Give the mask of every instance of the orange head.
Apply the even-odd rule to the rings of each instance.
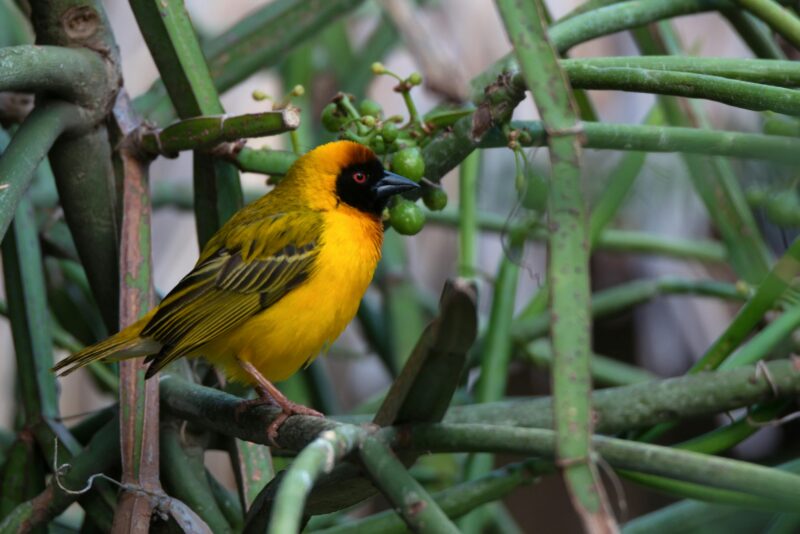
[[[415,182],[385,170],[373,151],[366,146],[350,141],[335,141],[318,147],[299,158],[291,167],[286,177],[277,188],[301,192],[312,209],[326,210],[335,209],[339,204],[343,203],[360,211],[372,215],[380,215],[390,197],[396,194],[420,187]]]

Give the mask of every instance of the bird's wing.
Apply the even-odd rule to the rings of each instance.
[[[197,264],[165,298],[154,315],[141,332],[141,337],[155,339],[163,345],[162,352],[150,358],[154,363],[148,368],[148,377],[173,360],[186,354],[241,324],[254,315],[272,305],[308,278],[313,271],[320,244],[321,218],[314,212],[281,213],[268,219],[236,225],[227,235],[210,242]]]

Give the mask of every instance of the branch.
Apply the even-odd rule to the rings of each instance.
[[[596,432],[607,434],[648,427],[661,422],[685,419],[723,412],[765,401],[778,397],[790,397],[800,392],[800,366],[793,360],[779,360],[765,364],[773,384],[753,366],[749,366],[727,371],[708,372],[623,387],[603,389],[592,393],[593,416]],[[453,407],[444,419],[448,423],[486,423],[541,428],[553,428],[552,398],[546,397],[537,399],[511,400],[480,405]]]
[[[254,526],[253,522],[269,524],[268,534],[276,534],[300,532],[303,513],[306,500],[318,478],[332,471],[337,462],[349,453],[360,446],[366,435],[363,429],[349,425],[342,425],[334,429],[326,431],[303,449],[287,470],[280,481],[273,506],[269,508],[272,518],[249,516],[246,528],[250,531],[264,531]],[[254,505],[253,510],[262,509],[264,504]]]
[[[547,474],[553,470],[552,464],[538,460],[505,465],[476,480],[457,485],[432,495],[437,506],[451,519],[460,517],[486,503],[502,499],[517,487],[534,483],[540,475]],[[383,534],[395,533],[400,534],[407,531],[406,525],[394,510],[388,510],[360,520],[329,528],[315,531],[318,534],[344,534],[366,532],[379,532]]]
[[[743,158],[760,159],[796,165],[800,160],[800,141],[792,137],[669,126],[660,126],[582,122],[586,148],[631,151],[662,152],[677,152]],[[517,139],[523,146],[542,146],[547,143],[548,137],[541,121],[511,121],[511,128],[523,132]],[[498,129],[494,129],[481,141],[480,148],[493,148],[508,147],[509,139]]]
[[[299,109],[290,106],[281,110],[228,117],[224,115],[196,117],[183,120],[160,130],[138,129],[138,144],[144,152],[150,155],[165,155],[174,156],[178,151],[210,148],[223,142],[232,142],[244,138],[251,138],[275,135],[296,129],[300,123]]]
[[[593,446],[614,468],[631,470],[760,497],[766,501],[771,500],[788,510],[793,510],[800,495],[800,476],[760,465],[672,448],[595,435],[592,439]],[[391,428],[380,432],[387,438],[391,438],[398,447],[437,452],[487,451],[501,453],[554,457],[557,446],[557,434],[551,430],[510,428],[487,425],[466,424],[462,425],[433,424],[408,427],[401,429]]]
[[[77,106],[63,102],[51,102],[35,109],[22,124],[0,157],[0,239],[4,236],[13,217],[17,204],[29,186],[36,170],[55,142],[63,132],[81,127],[84,123],[84,113]]]
[[[522,75],[533,98],[547,132],[552,174],[547,210],[551,231],[548,248],[548,279],[551,315],[550,328],[554,355],[552,369],[553,414],[556,424],[556,454],[573,506],[579,515],[587,532],[596,533],[616,532],[618,528],[591,453],[590,435],[592,431],[591,404],[590,345],[591,331],[589,265],[589,241],[584,199],[581,192],[581,139],[582,127],[578,118],[571,86],[559,64],[556,50],[548,35],[542,0],[519,1],[497,0],[497,6],[519,62]]]
[[[651,426],[660,422],[715,414],[773,399],[773,385],[779,397],[785,398],[800,394],[800,366],[789,360],[779,360],[765,364],[773,384],[752,366],[726,371],[709,372],[635,385],[601,390],[592,393],[593,416],[596,420],[596,432],[614,433]],[[253,407],[237,417],[237,409],[242,399],[218,390],[190,383],[173,375],[164,375],[160,381],[162,408],[168,413],[210,430],[256,443],[268,444],[265,430],[280,413],[278,408],[270,406]],[[540,428],[552,428],[552,398],[520,399],[449,408],[444,420],[448,423],[485,423]],[[350,416],[327,419],[293,415],[282,427],[278,439],[279,446],[286,451],[299,451],[324,431],[337,428],[344,421],[351,423],[363,423],[370,420],[370,416]]]
[[[734,3],[749,11],[754,15],[762,20],[796,48],[800,50],[800,20],[792,10],[787,7],[784,7],[771,0],[733,0]]]
[[[90,109],[103,106],[105,101],[98,88],[107,84],[108,74],[105,63],[98,53],[87,49],[56,46],[20,45],[10,47],[0,48],[0,92],[8,91],[44,93]]]
[[[419,482],[412,477],[392,450],[380,440],[368,437],[361,443],[360,457],[366,469],[377,486],[405,521],[410,530],[421,533],[442,533],[457,534],[459,531]],[[276,533],[293,532],[290,530],[276,531]]]
[[[142,359],[124,360],[120,364],[120,382],[122,483],[142,491],[126,491],[122,493],[115,511],[114,528],[134,531],[149,523],[156,504],[146,493],[163,493],[159,479],[159,393],[157,379],[145,382],[144,375],[145,364]],[[122,216],[120,266],[120,326],[125,327],[135,322],[155,304],[153,300],[150,224],[151,209],[149,195],[147,163],[130,151],[130,147],[123,146],[120,155],[123,167]],[[138,125],[138,119],[124,94],[115,107],[115,119],[123,135],[129,135]]]

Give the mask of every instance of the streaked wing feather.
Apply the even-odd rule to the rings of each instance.
[[[275,218],[262,222],[253,235],[259,236],[257,242],[238,245],[230,240],[211,254],[206,250],[198,263],[164,299],[155,315],[144,328],[141,335],[156,340],[164,345],[164,349],[155,357],[148,371],[149,376],[170,362],[190,352],[239,325],[277,301],[308,278],[312,271],[318,248],[320,230],[317,218],[296,220],[288,214],[280,219],[282,227],[277,227]],[[239,232],[242,237],[248,234]]]

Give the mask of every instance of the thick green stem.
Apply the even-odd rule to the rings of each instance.
[[[337,461],[359,446],[365,437],[365,432],[361,428],[346,425],[322,432],[316,439],[303,449],[286,472],[276,495],[268,530],[268,534],[278,534],[299,532],[306,499],[311,491],[316,480],[325,473],[330,473]]]
[[[724,371],[688,376],[592,392],[592,402],[596,418],[596,432],[609,434],[646,427],[666,421],[704,416],[719,413],[773,399],[773,384],[778,397],[785,398],[800,394],[800,372],[789,360],[779,360],[765,364],[772,383],[753,366]],[[280,409],[270,406],[260,406],[239,414],[240,398],[209,388],[189,383],[171,374],[161,379],[162,409],[171,414],[210,430],[256,443],[268,444],[265,429],[280,413]],[[444,420],[449,423],[485,423],[540,428],[553,428],[552,399],[546,398],[512,400],[449,408]],[[336,428],[341,424],[333,420],[294,415],[281,428],[278,439],[281,449],[299,451],[324,430]],[[355,424],[370,421],[370,416],[339,418]]]
[[[269,175],[284,175],[297,157],[296,153],[286,151],[267,149],[255,149],[248,147],[244,147],[234,156],[232,160],[239,169],[246,172],[254,172]]]
[[[732,0],[737,4],[750,12],[768,24],[772,29],[783,37],[796,48],[800,49],[800,21],[792,10],[777,3],[771,0]]]
[[[755,464],[660,446],[601,436],[593,436],[592,440],[595,450],[613,467],[666,477],[678,480],[751,495],[774,501],[778,505],[793,509],[800,494],[800,476]],[[408,448],[437,452],[486,451],[555,457],[557,448],[557,434],[551,430],[535,429],[502,428],[492,425],[457,425],[439,424],[410,427],[398,433],[397,442]],[[383,431],[391,434],[395,429]]]
[[[548,141],[552,171],[548,212],[551,234],[548,249],[548,282],[550,289],[551,329],[554,357],[552,376],[557,442],[557,456],[573,505],[583,521],[584,528],[590,532],[609,532],[617,529],[592,457],[589,437],[592,427],[590,396],[591,389],[590,360],[591,319],[589,314],[590,290],[588,269],[589,249],[584,201],[581,192],[581,169],[580,127],[569,83],[559,65],[556,50],[548,36],[541,3],[535,0],[525,1],[498,0],[497,5],[521,68],[522,75],[533,97],[546,131],[550,134]]]
[[[676,152],[768,160],[788,164],[797,164],[800,160],[798,153],[800,141],[790,137],[670,126],[660,126],[582,122],[585,139],[585,147],[595,149],[653,152]],[[511,128],[521,130],[524,134],[521,141],[524,146],[543,146],[547,141],[547,134],[542,123],[538,121],[512,121]],[[499,130],[493,130],[481,143],[481,148],[498,148],[507,146],[508,141]]]
[[[609,434],[650,426],[654,423],[702,416],[775,399],[769,380],[775,384],[778,398],[790,397],[800,390],[800,371],[788,360],[779,360],[766,364],[767,373],[760,372],[753,366],[711,373],[706,373],[596,391],[592,395],[597,432]],[[512,400],[451,408],[444,420],[449,423],[484,423],[553,429],[552,398],[535,399]]]
[[[103,102],[98,97],[97,88],[105,84],[107,79],[106,65],[99,54],[87,49],[50,46],[21,45],[0,48],[0,92],[8,91],[46,93],[87,108],[92,108]]]
[[[629,68],[645,72],[656,71],[664,72],[701,74],[716,78],[724,78],[760,84],[791,88],[800,86],[800,74],[793,61],[712,57],[701,57],[662,55],[646,55],[648,56],[603,57],[560,60],[561,65],[570,77],[570,81],[576,86],[598,80],[614,77],[624,78]]]
[[[182,421],[171,420],[161,425],[160,440],[161,471],[165,487],[169,494],[191,507],[215,533],[227,534],[232,532],[231,526],[227,521],[215,498],[208,480],[204,464],[205,442],[204,436],[194,435],[190,430],[181,428]]]
[[[522,463],[510,464],[494,471],[479,479],[461,484],[432,495],[433,499],[442,511],[450,518],[457,518],[473,510],[483,504],[501,499],[519,486],[527,485],[536,481],[539,475],[549,473],[553,468],[550,463],[534,460]],[[347,523],[343,525],[316,531],[317,534],[345,534],[365,532],[379,532],[383,534],[401,534],[407,531],[407,526],[394,510],[390,510],[373,515],[361,520]]]
[[[363,0],[280,0],[271,3],[247,15],[239,22],[222,34],[204,43],[202,53],[207,58],[208,66],[202,68],[209,72],[218,91],[223,92],[260,70],[272,67],[287,56],[287,52],[302,42],[317,35],[323,27],[338,19],[362,4]],[[169,122],[174,116],[165,98],[164,83],[156,82],[144,96],[138,99],[137,106],[144,115],[159,124]],[[162,78],[169,88],[168,76],[162,70]],[[173,104],[178,107],[179,103],[173,100]]]
[[[389,447],[377,439],[368,437],[360,445],[360,457],[375,484],[392,504],[410,529],[415,532],[433,534],[443,533],[457,534],[459,531],[444,512],[419,483],[408,472],[403,464]],[[291,532],[285,530],[277,532]]]
[[[618,90],[707,99],[746,109],[760,111],[769,110],[796,116],[800,114],[800,91],[745,81],[736,80],[711,75],[637,68],[613,67],[595,68],[575,65],[569,72],[571,82],[576,88],[600,90]]]
[[[0,157],[0,239],[4,235],[13,217],[17,204],[28,187],[39,165],[62,133],[82,126],[84,117],[82,111],[77,106],[63,102],[53,101],[43,106],[38,107],[28,116]]]
[[[220,115],[224,112],[198,40],[182,0],[131,0],[131,6],[172,101],[180,118],[185,119],[202,115]],[[231,163],[216,161],[210,155],[194,152],[194,203],[199,241],[201,248],[228,218],[243,205],[242,193],[238,173]]]
[[[261,137],[280,134],[298,127],[300,123],[299,109],[292,107],[281,110],[235,116],[197,117],[186,119],[160,130],[140,132],[139,143],[144,151],[152,155],[163,154],[171,155],[183,150],[210,148],[220,143],[235,141],[242,138]]]

